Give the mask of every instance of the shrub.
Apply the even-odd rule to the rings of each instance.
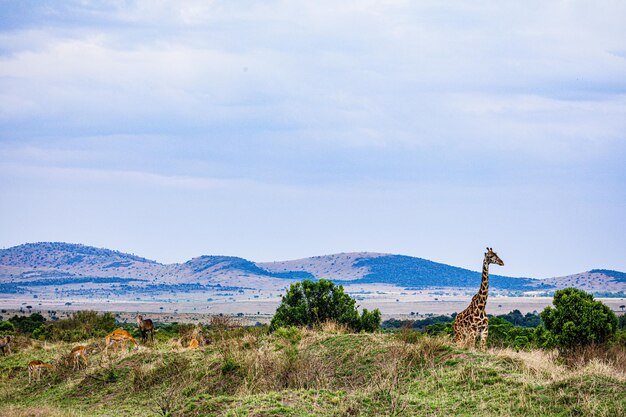
[[[516,309],[506,314],[497,316],[498,317],[503,319],[516,326],[534,328],[539,326],[541,320],[539,315],[528,312],[525,316],[518,310]]]
[[[399,329],[408,326],[415,330],[425,330],[433,325],[437,325],[441,324],[444,326],[437,327],[433,327],[433,329],[438,328],[444,329],[446,323],[452,323],[454,318],[453,316],[438,315],[417,320],[400,320],[392,318],[387,320],[382,323],[382,328]]]
[[[380,325],[380,311],[376,309],[372,311],[363,310],[363,315],[359,315],[355,300],[345,293],[342,286],[337,286],[330,281],[322,279],[317,282],[306,280],[292,284],[284,296],[271,321],[270,329],[275,330],[281,327],[290,326],[303,326],[312,327],[330,320],[347,326],[354,331],[375,331]]]
[[[25,334],[29,334],[39,327],[45,322],[45,318],[39,313],[34,313],[27,316],[18,316],[16,315],[8,320],[14,325],[15,329],[21,333]]]
[[[302,332],[297,327],[292,326],[288,327],[282,327],[276,330],[275,334],[277,338],[285,341],[292,345],[297,345],[300,341],[302,337]]]
[[[54,326],[51,324],[47,325],[43,324],[38,328],[34,330],[31,336],[33,338],[39,340],[50,340],[53,338]]]
[[[80,311],[72,314],[71,318],[56,321],[50,324],[41,324],[31,332],[34,339],[58,341],[75,342],[94,337],[103,337],[115,328],[115,316],[111,313],[106,313],[100,314],[94,311]]]
[[[368,332],[372,332],[376,331],[380,327],[381,319],[381,314],[379,310],[375,309],[372,311],[368,311],[367,309],[363,309],[358,330]]]
[[[0,321],[0,334],[14,334],[15,332],[15,326],[9,321]]]
[[[554,307],[546,307],[541,314],[541,318],[545,324],[545,328],[550,332],[557,348],[562,351],[567,351],[577,348],[608,341],[618,328],[618,319],[608,306],[598,301],[594,300],[592,295],[576,288],[567,288],[555,292],[553,301]]]
[[[505,319],[500,316],[496,317],[491,317],[489,320],[489,331],[488,340],[489,346],[509,347],[517,349],[524,348],[532,344],[536,344],[536,333],[535,329],[519,326],[515,326]]]

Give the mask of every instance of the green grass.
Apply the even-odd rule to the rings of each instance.
[[[182,349],[169,341],[157,341],[155,345],[107,357],[103,352],[92,354],[88,370],[73,371],[62,360],[73,345],[62,343],[44,345],[33,341],[17,344],[14,354],[0,358],[0,416],[208,416],[524,416],[611,416],[626,415],[626,376],[615,368],[598,361],[573,369],[555,363],[553,357],[541,351],[529,352],[499,351],[477,352],[456,349],[448,339],[424,336],[403,339],[391,334],[342,334],[303,330],[292,330],[273,335],[239,329],[235,331],[213,335],[211,344],[197,350]],[[55,371],[43,373],[41,381],[29,385],[26,365],[35,358],[58,364]],[[90,341],[96,346],[100,341]]]

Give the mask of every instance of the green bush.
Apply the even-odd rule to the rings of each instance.
[[[28,334],[32,333],[35,329],[39,328],[46,320],[40,313],[34,313],[27,316],[18,316],[16,315],[10,318],[9,320],[14,326],[17,331],[24,334]]]
[[[626,330],[618,330],[613,336],[611,340],[611,344],[614,345],[620,346],[626,348]]]
[[[297,345],[300,341],[302,337],[302,332],[298,328],[294,326],[284,327],[279,328],[275,331],[275,335],[278,339],[282,339],[292,345]]]
[[[438,335],[453,335],[453,322],[440,322],[432,324],[426,326],[424,330],[426,334],[433,336]]]
[[[103,337],[116,328],[115,317],[112,313],[106,313],[100,314],[94,311],[80,311],[72,314],[71,318],[56,321],[50,324],[41,324],[33,331],[31,336],[36,339],[41,340],[75,342],[94,337]]]
[[[515,309],[509,313],[497,316],[509,322],[515,326],[523,327],[534,328],[540,325],[541,320],[539,315],[528,312],[524,316],[519,310]]]
[[[53,336],[53,327],[55,327],[51,324],[47,325],[43,324],[39,328],[35,329],[31,335],[32,338],[39,340],[52,340]]]
[[[303,326],[312,327],[328,321],[333,321],[347,326],[354,331],[375,331],[380,325],[380,311],[376,309],[372,311],[363,310],[363,315],[359,315],[355,300],[345,293],[342,286],[337,286],[330,281],[322,279],[317,282],[306,280],[292,284],[283,297],[281,303],[271,321],[270,330],[275,330],[281,327],[292,326]]]
[[[10,334],[14,334],[15,332],[15,326],[9,321],[0,321],[0,335]]]
[[[553,338],[555,346],[562,351],[566,351],[593,344],[600,344],[609,340],[615,333],[618,328],[618,319],[608,306],[598,301],[594,300],[592,295],[576,288],[567,288],[555,292],[553,301],[554,307],[546,307],[541,314],[541,318],[545,324],[545,328],[549,331]]]
[[[363,309],[362,313],[360,318],[359,331],[369,332],[373,332],[379,329],[381,321],[381,314],[379,310],[375,309],[372,311],[368,311],[367,309]]]

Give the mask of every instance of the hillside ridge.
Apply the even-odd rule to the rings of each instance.
[[[102,278],[128,280],[136,283],[212,285],[241,286],[283,286],[286,280],[316,279],[327,278],[341,284],[388,284],[408,288],[447,287],[475,287],[480,278],[480,272],[415,257],[374,252],[349,252],[303,258],[294,260],[257,263],[240,257],[232,256],[204,255],[193,258],[183,263],[164,264],[139,256],[104,248],[98,248],[81,244],[60,242],[39,242],[23,244],[0,250],[0,283],[20,283],[37,282],[40,286],[43,280],[54,279],[56,283],[71,283],[87,277],[95,282]],[[511,277],[494,274],[489,276],[492,288],[514,291],[541,291],[573,286],[588,290],[622,291],[626,289],[626,273],[603,269],[594,269],[569,276],[540,279],[524,277]]]

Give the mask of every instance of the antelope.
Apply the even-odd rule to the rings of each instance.
[[[135,344],[134,350],[140,348],[137,342],[131,335],[128,331],[121,329],[117,329],[105,337],[105,352],[107,352],[109,346],[113,344],[121,343],[131,341]]]
[[[86,369],[88,365],[87,350],[85,346],[80,345],[73,348],[69,354],[69,358],[73,363],[73,370],[76,370],[76,368],[81,369],[81,356],[84,363]]]
[[[40,378],[42,369],[46,368],[50,369],[54,369],[55,367],[54,365],[45,363],[43,361],[39,360],[34,360],[29,363],[28,367],[29,377],[29,385],[31,382],[33,373],[35,373],[37,378],[37,381],[40,381]]]
[[[139,315],[135,318],[142,336],[142,340],[145,345],[148,337],[148,332],[150,333],[151,341],[154,342],[153,334],[154,332],[154,325],[151,319],[146,319],[144,320],[142,315]]]
[[[8,335],[0,337],[0,348],[2,351],[3,355],[5,355],[5,347],[8,352],[8,354],[11,354],[10,344],[12,340],[12,336]]]
[[[199,347],[199,343],[197,339],[196,338],[192,338],[189,343],[188,348],[189,349],[196,349]]]

